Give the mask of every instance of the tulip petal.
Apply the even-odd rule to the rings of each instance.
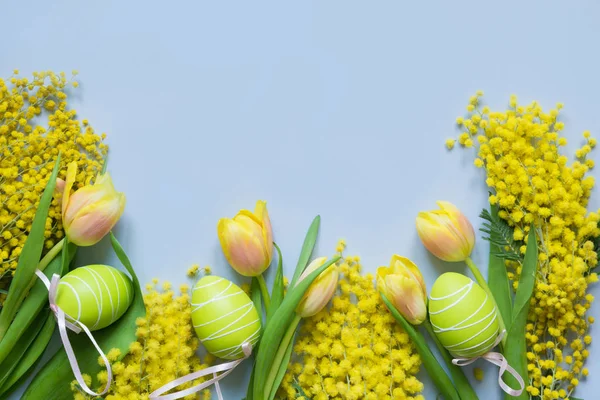
[[[262,226],[260,220],[257,219],[255,215],[250,212],[246,210],[242,210],[232,219],[237,223],[244,227],[250,233],[258,238],[262,239],[263,235],[262,230]]]
[[[86,207],[104,199],[110,199],[109,195],[103,191],[99,190],[94,186],[84,186],[76,191],[70,196],[69,205],[63,214],[63,221],[65,228],[69,227],[78,214]]]
[[[66,176],[62,201],[62,205],[63,225],[66,226],[64,219],[65,211],[68,205],[70,197],[70,193],[73,185],[75,181],[77,172],[77,163],[74,161],[68,165]]]
[[[126,200],[124,194],[120,194],[116,197],[111,197],[110,200],[103,200],[95,202],[84,207],[80,210],[72,221],[67,231],[68,236],[70,241],[79,246],[90,246],[95,244],[101,240],[114,226],[118,221],[122,214],[124,209]]]
[[[456,234],[461,240],[465,249],[469,249],[468,254],[469,256],[475,243],[475,234],[473,226],[468,219],[456,206],[449,202],[445,201],[437,201],[436,203],[441,209],[452,221],[452,226],[454,229]]]
[[[61,197],[64,193],[65,184],[66,182],[62,179],[57,177],[56,182],[54,194],[55,198],[56,198],[60,199]]]
[[[388,291],[386,287],[385,280],[386,276],[393,273],[393,269],[388,267],[383,266],[378,268],[376,273],[377,281],[377,289],[382,293],[388,298],[391,299],[391,295]]]
[[[106,173],[102,174],[98,174],[95,181],[94,182],[94,186],[105,186],[107,190],[110,190],[115,191],[115,189],[111,178],[109,173]]]
[[[471,254],[472,248],[469,244],[452,223],[448,216],[439,214],[435,212],[420,212],[417,217],[416,222],[417,231],[421,240],[427,249],[437,257],[445,261],[462,261]]]
[[[266,260],[264,248],[261,242],[261,236],[257,236],[243,225],[232,219],[224,218],[219,221],[217,228],[219,239],[225,256],[231,266],[239,273],[244,276],[256,276],[262,273],[268,266]]]
[[[339,270],[333,265],[320,274],[311,285],[303,297],[296,309],[297,314],[304,318],[312,316],[321,311],[327,304],[335,292],[339,276]],[[299,279],[300,281],[322,265],[327,261],[327,257],[319,257],[311,262],[307,267]]]
[[[256,239],[261,245],[265,254],[264,255],[265,259],[268,260],[267,266],[270,265],[271,258],[272,252],[272,245],[265,241],[265,237],[262,222],[256,215],[251,212],[247,210],[242,210],[234,217],[234,221],[235,221],[241,224],[250,232],[254,235]]]
[[[422,288],[424,293],[427,293],[426,289],[426,285],[423,277],[420,271],[416,265],[409,259],[398,255],[393,255],[390,263],[390,267],[394,270],[394,273],[406,274],[407,272],[413,278],[417,280]],[[398,270],[402,267],[403,272]]]
[[[440,201],[436,201],[436,203],[440,208],[443,212],[450,214],[459,214],[461,213],[459,209],[453,204],[447,201],[446,201],[438,200]]]
[[[272,228],[268,212],[266,206],[266,202],[262,200],[258,200],[256,204],[254,213],[256,217],[260,220],[263,228],[263,233],[269,260],[272,259],[273,245],[273,237]]]
[[[413,325],[417,325],[423,322],[426,318],[427,312],[424,294],[420,285],[417,281],[404,276],[394,274],[386,276],[385,281],[385,286],[390,295],[389,299],[403,316]]]
[[[327,257],[319,257],[310,262],[309,264],[302,273],[299,278],[298,282],[302,281],[304,278],[324,264],[327,260]],[[318,276],[317,281],[319,278]]]

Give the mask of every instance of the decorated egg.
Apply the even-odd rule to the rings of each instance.
[[[442,274],[435,282],[430,293],[429,310],[430,320],[437,337],[446,349],[453,355],[457,357],[472,358],[483,354],[491,350],[499,332],[498,315],[493,299],[476,283],[464,275],[450,272]]]
[[[101,329],[111,324],[122,316],[130,305],[133,299],[133,289],[131,280],[126,274],[112,267],[104,265],[91,265],[77,268],[68,273],[60,279],[57,292],[56,303],[68,316],[79,321],[87,326],[92,331]]]
[[[243,356],[242,344],[247,343],[254,347],[260,337],[261,325],[258,313],[253,303],[247,294],[238,286],[224,278],[216,276],[205,276],[194,285],[192,296],[192,321],[197,334],[207,351],[217,357],[231,360],[238,359]]]

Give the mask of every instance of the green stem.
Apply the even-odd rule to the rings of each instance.
[[[268,314],[270,306],[270,297],[266,283],[264,279],[264,276],[262,274],[256,277],[259,284],[260,290],[262,295],[266,313]]]
[[[37,268],[38,269],[43,272],[50,262],[60,253],[64,246],[66,242],[65,237],[58,242],[54,246],[40,261]],[[37,275],[34,275],[29,285],[27,286],[26,291],[27,293],[32,288],[38,278]]]
[[[297,313],[295,316],[282,339],[270,369],[270,371],[264,387],[264,398],[267,399],[272,390],[272,386],[279,370],[280,365],[284,357],[289,344],[292,339],[301,318]]]
[[[439,351],[442,355],[447,365],[453,365],[452,363],[452,359],[449,354],[448,352],[443,346],[437,337],[429,320],[425,318],[425,320],[422,325],[423,325],[430,336],[436,345]]]
[[[431,351],[422,334],[415,329],[398,311],[384,294],[380,293],[382,299],[393,316],[400,324],[411,340],[421,357],[422,362],[430,377],[436,386],[442,393],[445,400],[462,400],[454,384],[449,377]]]
[[[38,269],[43,272],[44,270],[47,266],[58,254],[63,248],[65,243],[65,238],[64,238],[54,245],[54,246],[41,260],[38,265]]]
[[[448,351],[443,346],[437,337],[429,320],[426,318],[422,325],[423,325],[436,345],[445,362],[459,393],[462,400],[477,400],[478,396],[472,387],[470,383],[464,374],[463,370],[458,366],[452,363],[452,358]]]
[[[496,300],[485,279],[471,258],[467,257],[465,260],[465,262],[476,279],[478,283],[492,300],[495,307],[497,311],[497,315],[499,326],[500,332],[505,331],[506,327],[504,320],[499,310]],[[501,344],[503,349],[506,345],[507,334],[505,334],[502,339]]]

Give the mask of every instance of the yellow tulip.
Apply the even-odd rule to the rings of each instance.
[[[77,173],[77,162],[71,162],[68,167],[62,200],[62,214],[63,226],[69,241],[79,246],[91,246],[100,241],[115,225],[123,213],[126,201],[124,194],[116,191],[109,174],[107,173],[98,176],[93,184],[84,186],[71,194],[71,190]]]
[[[427,299],[426,288],[423,277],[418,268],[413,262],[406,258],[396,255],[391,258],[390,267],[380,267],[377,271],[377,289],[386,296],[402,316],[409,322],[414,325],[419,325],[427,318],[427,308],[426,303]]]
[[[416,219],[416,225],[419,236],[425,247],[435,256],[445,261],[455,262],[464,261],[471,255],[475,242],[475,237],[474,230],[470,222],[460,211],[457,207],[450,203],[445,201],[437,201],[440,210],[419,213]]]
[[[217,227],[218,235],[223,252],[230,265],[240,274],[244,276],[259,276],[268,268],[271,263],[273,251],[273,237],[271,225],[265,201],[257,201],[254,212],[242,210],[233,218],[223,218],[219,220]]]
[[[300,317],[304,318],[312,316],[321,311],[327,304],[334,294],[337,286],[339,275],[338,269],[333,265],[320,274],[313,282],[297,307],[296,312]],[[321,266],[327,261],[327,257],[319,257],[311,262],[306,268],[300,277],[298,283],[307,276]]]

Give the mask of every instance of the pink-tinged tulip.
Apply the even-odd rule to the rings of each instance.
[[[93,184],[84,186],[71,194],[71,190],[77,173],[77,162],[71,162],[68,167],[62,200],[62,214],[63,226],[69,241],[79,246],[91,246],[100,241],[117,223],[123,212],[126,200],[124,194],[116,191],[109,174],[107,173],[98,176]]]
[[[271,263],[273,251],[273,237],[271,225],[265,201],[257,201],[254,212],[242,209],[233,219],[227,218],[220,219],[217,226],[218,235],[223,252],[230,265],[240,274],[244,276],[259,276],[268,268]]]
[[[334,294],[337,286],[339,275],[339,271],[333,264],[320,274],[313,282],[297,307],[296,312],[300,317],[304,318],[312,316],[321,311],[327,304]],[[327,257],[319,257],[311,262],[306,268],[299,278],[299,282],[321,266],[327,261]]]
[[[467,218],[461,213],[459,209],[449,202],[443,201],[437,201],[440,210],[419,213],[416,219],[416,225],[419,237],[426,248],[435,256],[445,261],[454,262],[465,261],[470,255],[475,243],[475,236],[473,227]]]
[[[54,192],[55,197],[60,198],[64,192],[65,184],[66,183],[63,179],[59,178],[57,178]]]
[[[389,267],[380,267],[377,271],[377,287],[379,291],[385,295],[403,317],[409,322],[414,325],[419,325],[427,318],[427,308],[426,303],[427,299],[426,288],[422,275],[416,265],[408,259],[394,254],[391,260]]]

